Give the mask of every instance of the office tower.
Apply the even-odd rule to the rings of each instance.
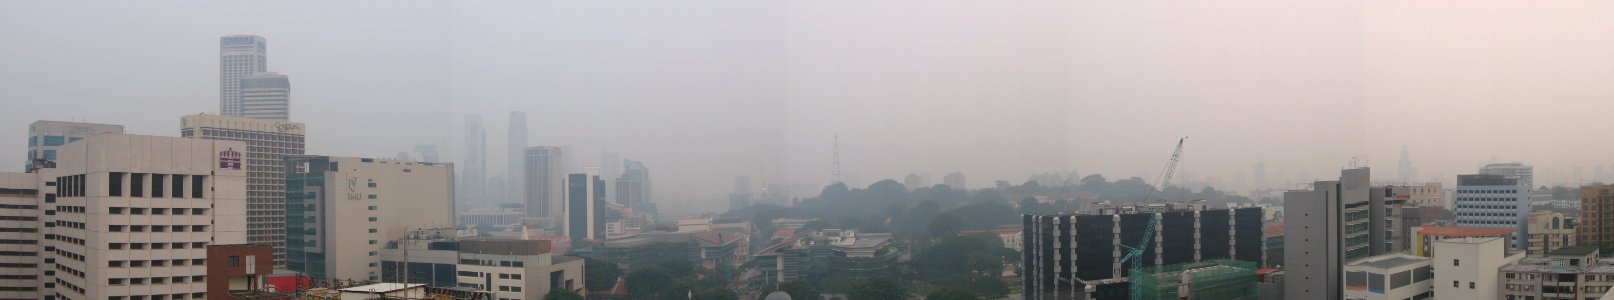
[[[944,176],[943,183],[953,189],[960,190],[967,190],[965,179],[964,175],[960,172],[953,172]]]
[[[44,250],[39,252],[43,299],[207,299],[206,288],[206,247],[215,244],[241,244],[246,242],[246,174],[240,150],[249,146],[244,142],[117,134],[102,134],[60,147],[61,158],[55,168],[38,169],[40,202],[43,239],[26,242],[42,244]]]
[[[303,155],[305,148],[305,124],[283,121],[201,114],[181,117],[181,137],[214,140],[244,141],[248,146],[237,150],[245,155],[243,162],[247,178],[247,243],[269,245],[275,248],[274,266],[284,266],[286,246],[285,236],[286,232],[284,171],[281,159],[285,155]]]
[[[1581,210],[1579,219],[1575,223],[1575,229],[1577,236],[1577,245],[1586,246],[1595,246],[1606,251],[1614,252],[1614,185],[1599,185],[1580,187]]]
[[[551,220],[561,218],[561,209],[565,183],[564,156],[560,148],[544,146],[526,148],[524,196],[526,218],[533,219],[547,218]]]
[[[598,175],[598,169],[594,167],[585,168],[585,173],[570,174],[567,179],[563,222],[566,235],[573,241],[583,241],[603,238],[604,220],[599,211],[604,208],[604,184]]]
[[[1529,235],[1526,219],[1531,209],[1530,195],[1531,189],[1529,184],[1521,183],[1524,179],[1510,175],[1486,174],[1458,175],[1458,184],[1455,191],[1455,225],[1463,227],[1484,228],[1503,228],[1516,229],[1520,232],[1513,238],[1512,249],[1523,249],[1518,240]]]
[[[454,225],[453,181],[453,165],[445,164],[364,158],[300,155],[285,156],[287,207],[287,250],[286,269],[317,278],[363,280],[379,280],[379,252],[385,242],[400,239],[414,229],[448,227]]]
[[[1022,216],[1022,282],[1023,299],[1124,299],[1128,297],[1127,276],[1133,262],[1122,260],[1129,248],[1137,246],[1153,219],[1155,231],[1142,254],[1142,265],[1147,268],[1222,259],[1234,259],[1258,264],[1265,259],[1263,240],[1263,208],[1207,209],[1201,203],[1173,203],[1092,208],[1076,213],[1026,214]]]
[[[506,178],[508,183],[504,192],[507,196],[502,200],[508,203],[524,203],[525,199],[524,177],[526,170],[524,161],[526,156],[525,152],[528,146],[528,130],[525,111],[511,111],[509,118],[509,127],[507,133],[507,173]]]
[[[240,116],[258,119],[289,120],[289,108],[290,86],[287,76],[272,72],[254,73],[244,78],[240,84],[240,102],[241,109]]]
[[[266,41],[263,37],[252,35],[233,35],[221,37],[220,52],[220,114],[228,116],[242,116],[243,108],[241,96],[243,80],[257,73],[267,72]]]
[[[601,170],[600,176],[607,179],[618,178],[622,176],[624,172],[623,160],[619,152],[609,151],[602,151],[600,164]]]
[[[76,141],[89,136],[112,133],[119,134],[124,133],[123,125],[116,125],[51,121],[36,121],[29,126],[29,136],[27,153],[28,157],[24,170],[31,172],[38,167],[51,167],[57,158],[57,148],[68,143]]]
[[[436,145],[432,144],[418,144],[413,147],[413,150],[418,157],[418,161],[430,163],[439,163],[439,156]]]
[[[1267,176],[1266,167],[1264,162],[1259,162],[1253,167],[1252,174],[1253,180],[1256,190],[1264,190],[1271,187],[1267,181]]]
[[[924,178],[919,175],[914,173],[911,173],[904,177],[903,182],[904,186],[910,189],[916,189],[920,188],[925,187],[925,182]]]
[[[468,116],[466,120],[465,133],[465,152],[460,191],[461,195],[459,202],[465,207],[474,207],[484,204],[486,200],[487,174],[487,165],[486,134],[481,116]]]
[[[0,291],[0,298],[11,299],[44,299],[40,291],[45,289],[40,278],[45,277],[45,269],[54,270],[54,266],[47,265],[42,269],[43,258],[39,256],[50,256],[54,253],[41,253],[42,234],[39,232],[44,229],[39,217],[43,216],[40,191],[53,192],[55,187],[45,187],[43,179],[55,180],[54,175],[48,175],[47,179],[36,173],[15,173],[5,172],[0,174],[0,232],[5,232],[0,238],[0,253],[26,253],[34,255],[0,255],[0,274],[6,274],[11,276],[0,276],[0,287],[9,287]]]
[[[650,192],[651,194],[651,180],[647,169],[641,161],[627,160],[623,172],[619,177],[628,179],[631,184],[629,192],[633,194],[625,198],[627,206],[638,207],[651,203]]]
[[[639,189],[640,183],[634,178],[623,176],[625,177],[620,177],[615,180],[615,187],[613,195],[614,204],[630,207],[634,205],[633,200],[637,196],[636,191]]]
[[[1509,176],[1518,178],[1518,185],[1525,187],[1525,192],[1528,196],[1530,190],[1534,188],[1533,181],[1533,167],[1516,162],[1510,163],[1494,163],[1483,166],[1480,170],[1479,174],[1487,174]]]
[[[1291,190],[1284,193],[1285,272],[1284,295],[1286,299],[1314,299],[1337,300],[1343,298],[1341,275],[1347,263],[1372,256],[1400,251],[1406,248],[1401,235],[1406,232],[1402,209],[1410,195],[1403,196],[1391,187],[1372,187],[1370,168],[1343,169],[1339,181],[1316,181],[1311,190]]]
[[[1409,182],[1417,179],[1417,171],[1412,162],[1410,151],[1406,145],[1401,150],[1397,171],[1397,180],[1400,182]]]

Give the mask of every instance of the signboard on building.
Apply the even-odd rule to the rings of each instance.
[[[241,153],[230,148],[224,151],[219,152],[219,168],[226,170],[241,170],[242,164],[242,155]]]

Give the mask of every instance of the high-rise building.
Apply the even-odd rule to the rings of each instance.
[[[1529,235],[1526,219],[1531,209],[1530,195],[1531,189],[1529,184],[1519,183],[1524,180],[1517,176],[1494,174],[1458,175],[1458,184],[1455,191],[1455,225],[1463,227],[1484,228],[1503,228],[1518,229],[1519,235],[1513,237],[1512,249],[1524,249],[1518,241]]]
[[[244,166],[247,178],[247,243],[273,246],[275,266],[284,266],[286,246],[285,170],[281,158],[286,155],[299,155],[305,152],[305,124],[283,121],[201,114],[181,117],[181,137],[214,140],[245,141],[246,147],[237,151],[244,153]]]
[[[1526,187],[1526,194],[1534,187],[1533,183],[1533,167],[1517,162],[1509,163],[1494,163],[1483,166],[1480,170],[1479,174],[1487,174],[1508,176],[1518,178],[1518,185]]]
[[[465,130],[465,146],[464,165],[461,173],[462,177],[460,184],[460,195],[459,200],[462,208],[476,207],[486,204],[487,190],[487,140],[483,122],[481,116],[467,116]]]
[[[1581,208],[1580,217],[1576,222],[1575,229],[1577,236],[1577,245],[1586,246],[1595,246],[1610,253],[1614,253],[1614,185],[1600,185],[1596,186],[1585,186],[1580,189]]]
[[[526,218],[533,219],[547,218],[551,220],[561,218],[561,210],[565,184],[564,156],[560,148],[544,146],[526,148],[524,183],[525,210]]]
[[[949,173],[943,177],[943,183],[953,189],[960,190],[967,190],[967,188],[964,175],[960,172],[953,172]]]
[[[240,116],[258,119],[289,120],[289,112],[290,86],[287,76],[271,72],[262,72],[252,74],[240,80]]]
[[[524,177],[526,172],[525,162],[528,139],[528,129],[525,112],[519,111],[511,111],[509,118],[509,127],[507,133],[507,172],[506,179],[508,183],[505,191],[506,197],[504,201],[508,203],[524,203],[525,197]]]
[[[42,282],[38,299],[207,299],[206,247],[216,244],[241,244],[246,242],[246,174],[240,150],[248,146],[244,142],[117,134],[102,134],[60,147],[61,158],[54,168],[38,169],[36,175],[41,184],[35,189],[41,200],[33,204],[46,213],[28,216],[40,220],[43,239],[9,242],[5,244],[41,245],[44,250],[29,258],[41,259],[29,274]]]
[[[1132,261],[1122,261],[1129,248],[1137,246],[1152,221],[1155,231],[1141,257],[1144,268],[1223,259],[1233,259],[1259,264],[1265,259],[1263,240],[1263,208],[1209,209],[1199,204],[1175,203],[1098,208],[1076,213],[1027,214],[1022,216],[1023,299],[1124,299],[1128,297],[1127,277]]]
[[[0,173],[0,232],[4,232],[0,237],[0,253],[16,253],[20,255],[0,255],[0,274],[6,274],[10,276],[0,276],[0,288],[0,297],[7,299],[44,299],[41,291],[46,289],[40,278],[44,278],[46,269],[54,270],[54,266],[46,265],[42,268],[43,256],[52,256],[54,252],[41,252],[43,224],[40,219],[43,215],[42,204],[42,190],[55,198],[54,187],[46,187],[43,179],[47,179],[54,184],[54,175],[44,175],[33,173]]]
[[[267,72],[267,58],[266,41],[263,37],[254,35],[234,35],[222,37],[220,45],[220,108],[219,114],[229,116],[243,116],[242,89],[243,79],[261,72]]]
[[[1496,237],[1481,238],[1465,237],[1437,241],[1433,243],[1434,253],[1431,260],[1434,271],[1434,293],[1440,299],[1490,300],[1503,299],[1501,295],[1505,289],[1498,283],[1502,278],[1501,272],[1506,266],[1520,261],[1527,256],[1523,252],[1507,251],[1507,243],[1504,239]],[[1557,298],[1558,299],[1584,299],[1577,297]],[[1532,299],[1523,297],[1510,299]],[[1534,299],[1556,299],[1543,297]]]
[[[1286,299],[1314,299],[1337,300],[1344,298],[1341,275],[1347,263],[1372,256],[1400,251],[1406,248],[1401,235],[1406,232],[1401,209],[1409,197],[1398,195],[1393,187],[1372,187],[1370,168],[1343,169],[1339,181],[1316,181],[1311,190],[1292,190],[1284,193],[1285,272],[1284,295]]]
[[[628,193],[632,193],[625,198],[618,197],[623,201],[618,203],[632,207],[639,207],[652,202],[650,197],[651,189],[651,181],[648,169],[644,165],[641,161],[627,160],[624,168],[624,172],[620,175],[619,180],[626,179],[630,184]]]
[[[436,144],[418,144],[413,147],[413,151],[419,156],[418,160],[422,162],[433,163],[439,163],[439,155]]]
[[[600,164],[601,170],[600,174],[602,179],[615,179],[620,177],[624,174],[623,164],[623,160],[619,152],[611,151],[602,151]],[[615,199],[614,195],[614,191],[609,191],[606,196],[609,199]]]
[[[37,167],[50,167],[57,158],[57,148],[61,146],[90,136],[113,133],[118,134],[124,133],[124,126],[117,125],[52,121],[36,121],[30,125],[28,147],[27,151],[28,157],[24,170],[32,171]]]
[[[598,239],[603,239],[604,227],[604,218],[600,211],[604,209],[606,205],[604,197],[604,182],[599,178],[596,167],[585,168],[585,173],[570,174],[567,179],[564,212],[564,232],[573,242]]]
[[[1528,234],[1524,241],[1526,253],[1533,256],[1543,255],[1565,247],[1575,246],[1575,238],[1576,234],[1571,219],[1562,214],[1549,211],[1532,211],[1527,218]]]
[[[365,158],[300,155],[285,156],[287,209],[287,269],[319,278],[363,280],[379,280],[380,251],[385,242],[400,239],[413,230],[424,228],[442,228],[454,225],[453,165]]]
[[[1253,168],[1252,173],[1253,181],[1256,190],[1264,190],[1270,187],[1267,177],[1266,167],[1264,162],[1257,162]]]
[[[1412,162],[1410,151],[1407,146],[1403,146],[1398,164],[1397,172],[1397,181],[1402,182],[1409,182],[1417,180],[1417,171]]]

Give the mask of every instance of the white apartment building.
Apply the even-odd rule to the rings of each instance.
[[[241,162],[243,142],[116,134],[103,134],[62,146],[56,168],[37,171],[43,183],[38,192],[43,195],[40,206],[44,209],[43,270],[44,299],[168,300],[206,298],[206,246],[212,244],[241,244],[246,242],[245,194],[246,174]]]
[[[291,171],[287,173],[287,269],[318,278],[364,280],[379,280],[380,259],[379,252],[387,241],[402,239],[416,229],[451,227],[454,223],[454,180],[453,165],[447,164],[364,158],[292,155],[286,157],[286,165]]]
[[[124,126],[116,125],[70,122],[50,121],[36,121],[29,126],[29,138],[27,151],[28,159],[24,170],[34,170],[36,162],[48,164],[57,160],[57,148],[68,143],[76,141],[86,137],[102,134],[115,133],[124,133]]]
[[[1345,299],[1376,300],[1433,299],[1433,271],[1430,258],[1401,254],[1388,254],[1366,258],[1352,263],[1345,267],[1346,272]]]
[[[497,300],[541,300],[550,291],[559,289],[584,294],[583,284],[584,260],[578,257],[557,255],[550,252],[549,241],[529,240],[463,240],[458,242],[459,249],[458,253],[457,278],[460,287],[492,292]]]
[[[214,140],[242,141],[247,146],[236,150],[244,153],[243,165],[247,178],[247,231],[249,243],[273,246],[275,266],[281,267],[285,266],[286,246],[285,168],[282,159],[284,155],[299,155],[304,153],[305,126],[301,123],[282,121],[202,114],[181,117],[181,137]]]
[[[1508,251],[1506,239],[1499,237],[1464,237],[1439,240],[1433,242],[1434,253],[1431,260],[1435,272],[1433,285],[1438,299],[1491,300],[1499,299],[1502,290],[1499,284],[1500,270],[1503,266],[1519,261],[1526,256],[1523,252]]]

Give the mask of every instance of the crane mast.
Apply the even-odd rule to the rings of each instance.
[[[1153,239],[1156,232],[1156,224],[1161,216],[1155,212],[1149,212],[1151,216],[1143,235],[1136,246],[1121,245],[1128,249],[1127,255],[1122,258],[1123,263],[1130,260],[1131,266],[1128,277],[1129,281],[1137,279],[1129,277],[1141,273],[1142,267],[1143,252],[1147,250]],[[1151,191],[1145,201],[1154,200],[1153,196],[1156,192],[1163,193],[1174,174],[1182,153],[1183,147],[1186,137],[1182,137],[1179,141],[1160,178],[1156,181],[1157,191]],[[1130,282],[1130,298],[1134,300],[1141,299],[1141,286]],[[1164,202],[1163,198],[1158,202]]]

